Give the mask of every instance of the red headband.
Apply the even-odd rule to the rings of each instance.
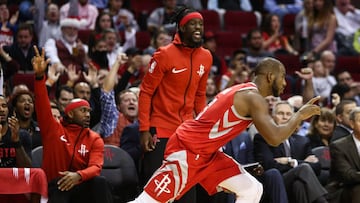
[[[188,21],[195,18],[203,20],[201,19],[203,19],[202,15],[198,12],[192,12],[188,14],[183,17],[180,21],[179,25],[181,26],[185,25]]]
[[[65,115],[66,114],[72,110],[77,108],[80,107],[86,107],[90,108],[90,107],[89,103],[85,100],[84,99],[76,98],[77,99],[73,99],[66,107],[64,111],[65,111]]]

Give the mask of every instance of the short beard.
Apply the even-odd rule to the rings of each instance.
[[[261,51],[262,48],[260,47],[253,47],[253,50],[257,52]]]
[[[275,82],[272,86],[272,93],[274,97],[279,97],[279,93],[278,89],[275,84]]]
[[[195,42],[193,40],[191,45],[187,44],[183,44],[187,47],[194,48],[198,48],[202,46],[202,42]]]
[[[77,38],[77,35],[72,37],[65,35],[63,35],[63,38],[70,44],[75,43]]]
[[[202,42],[201,41],[199,42],[194,42],[194,48],[197,48],[202,46]]]

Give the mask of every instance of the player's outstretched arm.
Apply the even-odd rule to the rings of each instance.
[[[307,103],[297,112],[293,116],[289,121],[289,122],[283,125],[277,125],[273,120],[271,116],[268,108],[268,104],[262,96],[256,92],[240,92],[235,95],[235,101],[234,103],[238,112],[244,116],[250,116],[253,120],[253,122],[259,132],[270,145],[277,146],[290,136],[296,129],[300,125],[302,121],[307,119],[315,115],[320,115],[320,106],[313,104],[320,99],[316,97],[312,99]]]

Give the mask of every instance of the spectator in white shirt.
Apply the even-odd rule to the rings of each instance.
[[[313,71],[314,75],[312,79],[314,92],[315,96],[321,96],[320,102],[324,107],[328,104],[332,87],[337,84],[335,77],[331,75],[330,75],[329,71],[330,70],[325,68],[320,60],[316,60],[313,65]]]
[[[360,9],[355,8],[351,3],[350,0],[336,0],[335,2],[336,6],[334,8],[334,12],[336,17],[337,23],[336,33],[335,38],[337,42],[338,48],[338,53],[342,55],[354,55],[356,54],[353,50],[352,46],[353,42],[354,33],[359,30],[360,26]]]
[[[109,64],[109,67],[112,67],[116,60],[116,58],[120,53],[124,53],[128,48],[134,47],[136,46],[136,42],[135,33],[137,32],[125,32],[125,41],[123,45],[121,46],[120,42],[121,42],[120,36],[118,34],[116,30],[109,28],[111,29],[106,29],[103,33],[103,38],[104,38],[107,45],[107,49],[108,53],[107,56]]]
[[[78,30],[80,26],[79,20],[72,18],[67,18],[60,21],[61,32],[61,36],[59,40],[51,39],[47,40],[44,47],[45,49],[46,55],[50,60],[51,64],[56,64],[57,72],[64,73],[65,68],[69,66],[70,64],[74,65],[77,71],[84,69],[84,65],[86,61],[86,57],[88,52],[88,46],[82,43],[78,38]]]

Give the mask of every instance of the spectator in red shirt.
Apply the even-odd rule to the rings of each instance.
[[[103,162],[104,143],[99,134],[89,129],[90,121],[90,105],[86,100],[78,98],[72,100],[65,108],[65,116],[59,123],[52,115],[49,98],[45,96],[47,93],[45,82],[45,73],[49,60],[45,61],[45,54],[44,49],[40,55],[36,47],[35,49],[36,55],[33,59],[33,66],[35,74],[35,101],[36,111],[42,138],[43,148],[43,158],[42,167],[46,174],[49,184],[49,202],[67,202],[70,200],[76,202],[92,202],[97,203],[112,202],[111,192],[104,177],[99,176],[102,168]]]

